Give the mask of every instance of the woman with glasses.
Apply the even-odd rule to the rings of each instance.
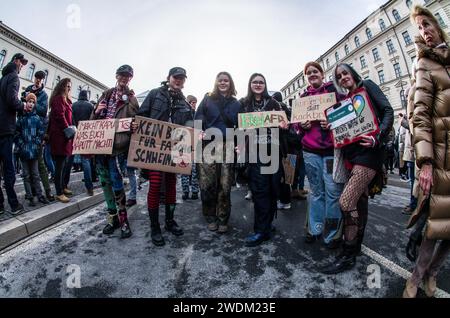
[[[339,247],[342,240],[342,231],[341,212],[339,204],[339,199],[343,189],[343,184],[334,183],[333,176],[334,147],[331,133],[326,120],[320,121],[306,121],[298,125],[299,134],[302,141],[306,171],[311,189],[310,196],[310,202],[306,217],[306,230],[305,243],[312,243],[319,240],[323,233],[324,235],[323,239],[326,246],[331,249]],[[304,72],[310,85],[301,97],[303,97],[333,93],[337,96],[337,102],[345,96],[337,93],[335,86],[330,82],[324,82],[325,75],[321,65],[315,62],[308,62],[304,68]]]
[[[230,74],[226,72],[222,72],[217,75],[214,87],[213,92],[205,97],[201,103],[196,113],[195,119],[202,122],[202,131],[212,128],[220,129],[223,137],[224,145],[223,149],[215,150],[218,152],[223,150],[221,155],[220,162],[212,162],[207,158],[203,158],[203,163],[198,165],[200,180],[203,214],[208,224],[208,229],[213,232],[217,231],[220,235],[227,233],[229,229],[228,224],[231,212],[231,191],[234,175],[234,166],[233,162],[226,162],[226,150],[229,149],[234,154],[234,140],[229,141],[226,139],[227,129],[233,129],[237,127],[238,123],[238,113],[240,109],[240,104],[235,97],[236,93],[234,82]],[[208,143],[204,141],[202,146],[206,147]]]
[[[419,183],[418,205],[409,223],[409,227],[425,222],[422,218],[426,219],[425,235],[421,244],[417,261],[412,275],[407,282],[403,295],[404,298],[415,298],[421,281],[428,297],[434,296],[437,288],[437,278],[439,271],[450,252],[450,184],[449,180],[450,168],[450,152],[448,147],[450,140],[450,58],[449,39],[445,32],[440,26],[434,15],[428,10],[420,6],[414,6],[411,15],[411,22],[417,26],[420,35],[416,41],[418,53],[415,94],[414,93],[413,114],[409,116],[412,121],[417,171]]]
[[[348,98],[352,97],[358,89],[364,88],[368,94],[380,127],[380,133],[375,137],[363,134],[362,141],[345,146],[342,150],[346,165],[350,169],[350,176],[340,197],[340,205],[344,222],[344,242],[342,251],[333,262],[322,268],[322,272],[326,274],[336,274],[353,268],[356,262],[356,257],[360,252],[368,215],[368,188],[375,176],[382,171],[383,157],[384,150],[382,146],[392,127],[394,118],[392,107],[384,94],[378,86],[370,80],[363,80],[349,64],[338,64],[334,72],[335,85],[339,92],[348,94]]]
[[[67,203],[71,200],[65,196],[71,194],[68,190],[63,188],[63,173],[67,159],[72,155],[73,145],[73,139],[67,139],[64,131],[72,125],[72,111],[71,90],[72,84],[70,78],[64,78],[55,87],[49,101],[51,112],[50,110],[48,133],[52,157],[55,164],[55,177],[56,199],[63,203]]]
[[[268,165],[262,163],[260,159],[260,151],[258,151],[258,159],[257,163],[249,163],[249,185],[252,192],[252,197],[254,204],[254,234],[250,235],[246,240],[246,247],[254,247],[260,245],[262,242],[270,240],[272,232],[274,228],[272,224],[277,210],[277,203],[279,196],[281,173],[280,166],[278,166],[275,173],[269,174],[264,174],[261,169]],[[262,74],[254,73],[249,80],[247,97],[240,101],[242,106],[241,113],[276,111],[282,111],[280,104],[270,97],[265,78]],[[256,138],[250,138],[249,143],[253,143],[254,148],[262,144],[267,144],[269,149],[273,148],[271,144],[286,145],[282,142],[283,136],[281,131],[279,140],[273,139],[273,129],[256,129]],[[281,158],[280,154],[271,154],[272,159],[276,155],[280,156],[279,161],[281,165]],[[280,149],[284,156],[286,155],[286,149]],[[282,128],[287,129],[287,122]],[[248,150],[252,149],[251,144]]]

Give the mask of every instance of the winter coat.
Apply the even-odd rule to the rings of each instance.
[[[428,239],[443,239],[450,240],[450,48],[433,49],[425,45],[421,39],[416,42],[418,49],[418,64],[416,76],[416,92],[414,96],[414,112],[412,123],[417,167],[420,169],[416,175],[420,176],[422,166],[427,163],[432,164],[434,185],[431,190],[429,209],[425,208],[427,199],[420,190],[417,208],[408,225],[412,227],[422,213],[429,213],[426,235]]]
[[[238,115],[241,105],[237,99],[233,97],[226,98],[222,96],[216,99],[208,95],[207,95],[200,104],[195,115],[195,120],[202,121],[202,128],[204,131],[209,128],[217,128],[221,130],[225,140],[226,134],[226,128],[236,128],[238,125]],[[220,109],[223,109],[223,114],[226,118],[222,118],[222,113]]]
[[[48,132],[51,149],[51,154],[55,156],[71,156],[73,148],[73,140],[66,139],[64,132],[65,129],[72,125],[72,102],[62,96],[56,96],[53,100],[50,106],[51,110],[50,114]]]
[[[115,112],[114,118],[118,119],[129,118],[134,118],[139,108],[139,104],[136,98],[133,90],[127,89],[124,94],[127,96],[126,100],[119,101]],[[131,138],[131,132],[123,132],[121,133],[116,133],[114,141],[113,151],[112,155],[116,156],[120,154],[127,153],[129,149]],[[111,88],[103,93],[99,100],[100,101],[106,100],[107,105],[111,97],[115,88]],[[95,120],[104,119],[103,114],[96,115],[94,110],[91,115],[91,120]]]
[[[18,150],[19,157],[23,160],[37,160],[40,152],[42,141],[45,131],[44,126],[40,117],[35,111],[23,114],[17,121],[16,126],[16,135],[14,141]]]
[[[300,137],[302,140],[303,149],[307,152],[325,156],[334,156],[334,145],[331,131],[322,129],[319,121],[312,121],[310,130],[303,130],[300,125],[296,126],[299,132]],[[345,97],[337,93],[336,89],[333,84],[334,83],[329,82],[322,85],[320,88],[316,89],[310,86],[307,88],[306,92],[301,95],[301,97],[320,95],[330,93],[335,93],[338,102]]]
[[[383,145],[385,144],[393,125],[394,117],[394,112],[392,107],[384,94],[378,86],[372,80],[363,80],[360,86],[365,88],[371,101],[375,114],[379,122],[380,132],[376,138],[377,142],[375,148],[366,148],[357,143],[351,144],[342,148],[344,158],[352,165],[359,165],[370,168],[377,171],[381,171],[383,162],[384,152],[385,150]]]
[[[2,77],[0,80],[0,116],[1,120],[0,131],[0,137],[7,136],[14,136],[16,129],[16,118],[17,112],[22,112],[24,108],[23,102],[19,98],[19,92],[20,82],[17,71],[17,66],[13,63],[9,63],[2,69]]]
[[[37,101],[35,107],[36,114],[41,118],[44,124],[48,124],[47,111],[48,113],[48,96],[44,89],[44,85],[43,85],[39,88],[35,90],[33,85],[29,85],[25,90],[22,95],[22,99],[25,103],[26,95],[27,97],[28,93],[32,93],[36,95],[37,99]]]
[[[90,118],[94,107],[88,100],[88,92],[84,90],[80,92],[79,97],[77,102],[73,103],[72,107],[73,115],[73,123],[77,128],[80,121],[88,121]]]
[[[174,97],[170,95],[168,86],[164,85],[162,87],[152,90],[146,98],[140,108],[137,114],[139,116],[145,117],[165,122],[169,122],[177,125],[193,127],[193,121],[192,108],[186,101],[181,92]]]

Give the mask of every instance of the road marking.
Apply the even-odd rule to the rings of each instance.
[[[369,257],[375,261],[379,263],[395,274],[407,280],[411,277],[412,273],[391,261],[367,247],[363,245],[362,248],[362,252]],[[450,294],[438,288],[435,294],[435,298],[450,298]],[[423,289],[423,285],[419,286]]]

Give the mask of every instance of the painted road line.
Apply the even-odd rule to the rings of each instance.
[[[391,261],[367,247],[363,245],[362,248],[362,253],[366,255],[378,263],[382,265],[395,274],[407,280],[411,277],[412,273]],[[438,288],[435,295],[435,298],[450,298],[450,294]],[[423,290],[423,286],[419,286],[422,288]]]

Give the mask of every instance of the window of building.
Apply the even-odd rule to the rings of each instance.
[[[344,47],[346,55],[349,55],[350,52],[349,47],[348,45],[345,45],[345,49]]]
[[[35,64],[30,64],[30,65],[27,72],[26,77],[27,79],[31,81],[33,80],[33,76],[36,68]]]
[[[439,13],[436,13],[435,16],[438,22],[441,27],[445,27],[446,26],[444,21],[442,17]]]
[[[366,60],[364,56],[362,56],[361,58],[360,56],[361,68],[363,69],[367,67],[367,65]]]
[[[395,22],[399,22],[401,19],[401,17],[399,13],[395,8],[392,12],[392,16],[393,15],[395,20],[397,21]]]
[[[403,108],[406,108],[407,103],[405,93],[405,91],[403,90],[400,91],[400,96],[401,104]]]
[[[376,62],[380,60],[380,57],[379,52],[377,48],[374,48],[372,51],[374,59],[375,63]]]
[[[380,84],[386,83],[385,82],[385,77],[384,72],[385,71],[381,70],[379,72],[378,70],[378,75]]]
[[[354,40],[355,42],[356,47],[359,48],[360,46],[360,41],[358,36],[356,36]]]
[[[412,5],[412,1],[410,0],[406,0],[406,4],[409,9],[411,9]]]
[[[401,71],[400,64],[399,63],[395,63],[394,65],[394,69],[396,77],[396,78],[400,78],[402,74],[401,75]]]
[[[326,59],[326,64],[328,70],[330,68],[330,64],[329,59]]]
[[[3,67],[4,62],[6,57],[6,52],[7,54],[6,50],[2,50],[0,53],[0,69],[4,68]]]
[[[339,62],[340,56],[339,58],[339,53],[337,52],[335,52],[335,56],[336,62]]]
[[[379,19],[379,24],[381,31],[383,31],[387,28],[386,27],[385,23],[383,19]]]
[[[368,29],[367,27],[366,32],[366,33],[368,40],[371,40],[373,36],[372,33],[372,32],[369,27]]]
[[[61,81],[61,77],[59,76],[57,76],[55,80],[55,86]]]
[[[408,31],[406,31],[402,33],[404,40],[406,45],[410,45],[413,44],[413,43],[409,34]]]
[[[389,53],[390,54],[392,54],[396,52],[394,45],[392,41],[393,40],[388,40],[386,43]]]
[[[49,72],[50,71],[46,70],[43,72],[46,74],[44,82],[44,86],[48,85],[47,84],[47,81],[49,76]]]

